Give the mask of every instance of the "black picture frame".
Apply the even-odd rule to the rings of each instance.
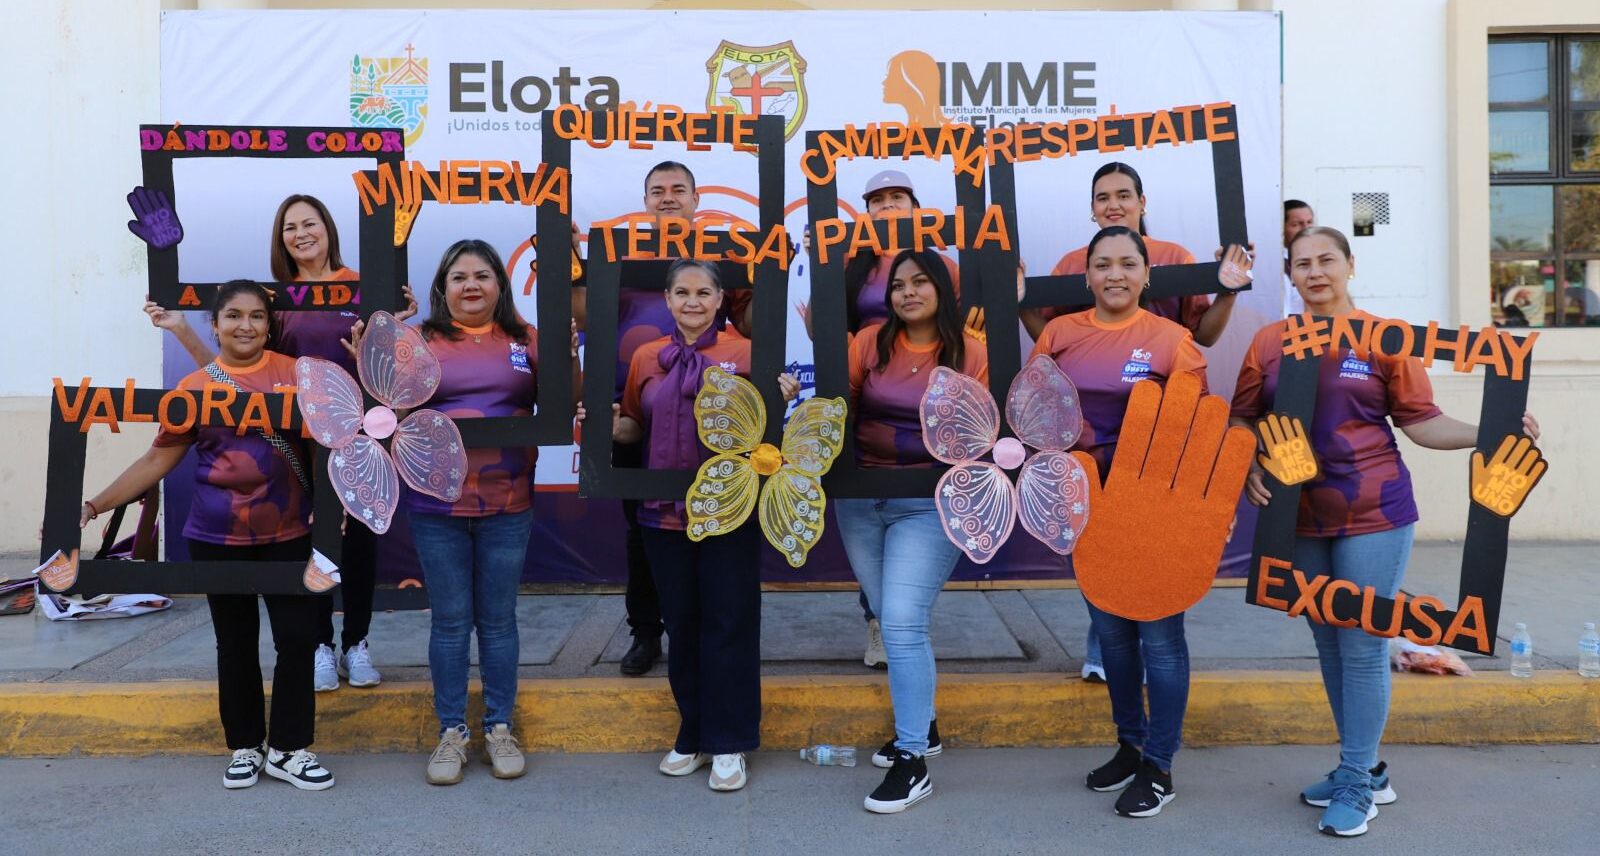
[[[165,137],[170,130],[178,134],[222,132],[231,138],[238,134],[261,143],[269,133],[284,132],[283,149],[274,151],[267,147],[220,150],[141,150],[142,184],[147,190],[164,192],[176,210],[178,199],[173,176],[173,162],[178,159],[214,158],[319,159],[327,158],[375,160],[399,170],[405,158],[403,128],[356,128],[289,126],[159,125],[140,125],[141,134],[152,131]],[[405,249],[393,245],[395,200],[391,199],[359,217],[360,280],[331,283],[304,282],[296,285],[340,285],[359,290],[360,304],[297,305],[279,282],[259,282],[274,294],[274,311],[355,311],[364,318],[379,310],[396,311],[400,308],[401,285],[406,279]],[[168,310],[196,310],[209,308],[219,283],[184,283],[180,280],[178,244],[162,250],[147,245],[148,292],[152,300]],[[309,141],[315,135],[362,138],[387,133],[397,135],[399,150],[346,151],[315,150]],[[180,303],[186,285],[194,287],[200,305]]]
[[[1494,655],[1506,568],[1510,517],[1502,517],[1475,502],[1463,491],[1469,506],[1456,609],[1431,613],[1442,629],[1450,626],[1469,597],[1482,601],[1487,647],[1465,647],[1441,638],[1438,644],[1488,655]],[[1259,513],[1246,588],[1247,603],[1278,610],[1263,594],[1263,582],[1271,582],[1271,599],[1296,604],[1304,591],[1293,573],[1297,517],[1302,485],[1284,485],[1269,473],[1263,473],[1272,499]],[[1514,363],[1508,362],[1506,374],[1491,370],[1485,372],[1476,448],[1486,459],[1493,455],[1504,436],[1521,434],[1533,363],[1529,345]],[[1321,361],[1329,355],[1297,350],[1282,357],[1272,412],[1297,419],[1309,428],[1315,412]],[[1393,321],[1377,322],[1385,353],[1397,353],[1403,346],[1404,328],[1410,328],[1411,356],[1424,357],[1429,327]],[[1427,628],[1409,608],[1396,635],[1409,631],[1426,634]],[[1371,610],[1374,615],[1393,615],[1394,598],[1375,598]],[[1459,343],[1461,330],[1445,328],[1433,334],[1439,342]],[[1286,345],[1305,316],[1293,316],[1289,323]],[[1348,323],[1359,338],[1369,322],[1351,319]],[[1487,328],[1499,336],[1523,345],[1527,339]],[[1264,581],[1269,568],[1286,572]],[[1332,322],[1332,318],[1318,317],[1311,322]]]
[[[808,218],[813,235],[810,248],[813,349],[817,396],[849,398],[848,343],[849,337],[845,287],[846,253],[833,251],[826,262],[822,261],[817,223],[838,217],[838,171],[819,166],[810,170],[812,175],[829,175],[827,182],[807,182]],[[856,463],[855,412],[848,412],[844,446],[822,482],[829,498],[932,497],[942,468],[862,468]],[[963,137],[965,145],[942,162],[951,162],[956,204],[964,216],[965,234],[955,235],[954,217],[947,216],[939,237],[947,246],[974,245],[986,208],[983,167],[973,172],[958,172],[953,163],[972,163],[972,149],[982,146],[982,135],[975,130]],[[982,306],[988,318],[1005,318],[1001,290],[984,286],[1000,277],[1001,256],[988,247],[959,252],[962,317],[972,306]],[[990,390],[1002,402],[1014,375],[1020,368],[1019,341],[1015,323],[989,326],[986,343],[990,362]],[[890,244],[890,230],[895,230],[894,242],[903,248],[912,246],[913,220],[902,218],[872,224],[883,246]],[[807,157],[823,160],[822,136],[846,140],[846,130],[811,130],[806,137]],[[907,143],[890,141],[880,145],[872,160],[887,161],[902,159]],[[1015,288],[1011,290],[1009,317],[1015,318]],[[1006,224],[1014,236],[1014,219]]]
[[[569,296],[571,284],[570,272],[564,271],[565,283],[552,281],[546,289],[544,278],[549,271],[541,270],[537,284],[534,328],[539,332],[537,354],[538,383],[534,414],[530,416],[486,417],[457,420],[467,448],[531,446],[563,446],[571,444],[576,409],[572,379],[573,358],[571,353],[569,332],[572,318]],[[547,208],[559,210],[559,203],[547,201],[536,206],[536,228],[543,228]],[[439,201],[428,182],[419,182],[420,203]],[[458,174],[479,176],[480,180],[499,171],[462,169]],[[426,170],[434,184],[442,187],[445,176],[437,170]],[[367,170],[362,173],[375,186],[379,178],[378,170]],[[544,134],[545,145],[549,145],[554,134],[547,124]],[[368,407],[377,402],[368,397]],[[403,259],[408,259],[409,243]],[[393,200],[386,204],[392,210]]]
[[[1227,120],[1214,126],[1219,135],[1231,133],[1231,138],[1210,140],[1210,128],[1204,121],[1180,125],[1176,130],[1179,143],[1210,142],[1218,231],[1222,246],[1249,244],[1236,107],[1230,105],[1217,109],[1214,114]],[[1153,299],[1204,294],[1238,293],[1252,288],[1230,289],[1218,283],[1219,262],[1211,261],[1185,265],[1156,266],[1151,269],[1149,296]],[[1026,276],[1026,295],[1021,308],[1065,306],[1090,306],[1094,303],[1083,274],[1061,276],[1035,275]],[[1011,234],[1017,235],[1016,165],[1004,156],[989,166],[991,203],[1002,205]],[[1108,137],[1133,138],[1133,119],[1122,118],[1106,122]],[[1098,151],[1098,140],[1092,137],[1078,146],[1079,152]],[[1007,268],[1015,270],[1014,253]]]
[[[304,587],[305,560],[249,562],[190,561],[185,562],[97,560],[81,554],[82,534],[78,524],[84,497],[83,487],[88,438],[80,423],[64,420],[59,400],[52,397],[41,564],[59,549],[65,554],[80,550],[77,580],[62,593],[91,596],[106,592],[148,591],[169,594],[315,594]],[[341,559],[341,524],[344,514],[327,473],[327,450],[313,443],[314,459],[307,463],[314,488],[312,546],[337,565]],[[132,404],[137,412],[154,413],[169,389],[133,389]],[[286,396],[268,392],[260,395],[270,413],[280,413]],[[239,396],[228,409],[236,425],[253,396]],[[303,421],[297,407],[291,407],[292,430],[298,435]],[[105,388],[119,404],[127,392],[123,387]],[[210,410],[204,406],[196,417],[197,427],[207,424],[200,419]],[[93,396],[101,387],[89,387],[86,396]]]
[[[618,371],[627,371],[616,363],[620,290],[625,266],[630,269],[629,282],[660,282],[660,275],[643,272],[666,267],[675,256],[665,253],[653,233],[643,249],[654,258],[639,260],[609,259],[598,249],[606,245],[606,230],[590,230],[590,256],[586,263],[587,309],[583,401],[591,422],[581,434],[579,463],[579,495],[587,498],[670,499],[685,496],[695,471],[622,468],[613,466],[609,421]],[[766,440],[775,444],[781,436],[785,406],[775,378],[784,370],[788,299],[788,274],[777,258],[763,257],[756,265],[752,283],[751,380],[760,391],[768,416]],[[765,237],[783,228],[783,201],[785,172],[783,122],[780,116],[761,116],[755,120],[754,140],[758,179],[759,236]],[[547,306],[570,321],[570,302],[572,247],[567,239],[544,242],[537,290],[542,321]],[[571,168],[571,141],[556,134],[552,110],[543,114],[543,157],[546,165]],[[572,229],[571,207],[564,211],[552,203],[542,203],[537,217],[540,234],[566,236]],[[641,142],[663,142],[654,117],[639,115],[630,137]],[[735,288],[749,277],[744,265],[724,260],[717,262],[725,283]],[[706,248],[719,256],[736,247],[728,234],[719,232]],[[723,125],[718,139],[733,140],[733,114],[722,112],[713,118]],[[611,229],[612,246],[627,246],[627,229]],[[597,114],[592,125],[600,128],[608,123]],[[762,238],[750,237],[760,247]]]

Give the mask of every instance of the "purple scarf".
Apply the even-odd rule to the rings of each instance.
[[[658,354],[658,364],[668,372],[655,391],[648,450],[648,462],[651,469],[696,469],[702,461],[702,452],[692,407],[701,385],[704,371],[712,363],[702,352],[717,341],[718,325],[713,324],[690,346],[679,329],[674,328],[669,342]]]

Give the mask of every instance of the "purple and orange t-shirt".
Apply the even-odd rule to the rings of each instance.
[[[1326,353],[1320,362],[1316,408],[1309,430],[1309,440],[1320,465],[1318,477],[1302,486],[1296,534],[1309,537],[1340,537],[1387,531],[1419,520],[1410,478],[1387,420],[1402,428],[1442,415],[1433,400],[1431,382],[1418,357],[1388,357],[1374,352],[1362,357],[1347,348]],[[1283,335],[1287,321],[1276,321],[1259,330],[1244,357],[1230,415],[1253,422],[1273,409],[1283,351]],[[1350,316],[1373,324],[1379,319],[1358,309]]]
[[[877,340],[882,324],[865,327],[851,341],[848,356],[851,413],[855,416],[855,437],[858,464],[863,467],[929,467],[939,463],[927,450],[923,438],[920,411],[921,402],[934,369],[938,367],[941,344],[937,341],[924,345],[912,345],[903,331],[898,335],[887,364],[880,372]],[[985,345],[965,332],[961,372],[987,385],[989,377]]]
[[[356,361],[343,346],[341,340],[350,339],[351,329],[360,318],[359,313],[351,310],[320,310],[316,311],[284,311],[276,314],[277,330],[269,345],[270,349],[292,357],[308,356],[325,359],[338,364],[353,376],[357,373]],[[332,274],[331,280],[344,282],[359,281],[359,273],[345,266]],[[304,278],[297,276],[296,282]]]
[[[857,310],[861,328],[871,324],[880,324],[887,321],[889,311],[887,297],[894,255],[879,256],[878,262],[864,281],[857,298]],[[951,277],[954,293],[958,300],[960,295],[960,282],[958,264],[948,256],[940,255]]]
[[[193,444],[197,456],[196,485],[183,531],[185,537],[207,543],[231,546],[270,544],[293,540],[308,535],[311,503],[287,459],[253,428],[241,435],[231,426],[192,427],[186,432],[159,431],[153,446],[168,447]],[[241,368],[217,364],[243,391],[257,393],[294,393],[297,384],[293,358],[268,350],[254,365]],[[213,382],[202,368],[187,375],[177,384],[179,389],[200,391]],[[298,437],[287,437],[309,479],[313,462],[309,446]]]
[[[1108,474],[1129,399],[1136,382],[1153,379],[1164,386],[1168,378],[1185,371],[1198,376],[1204,391],[1206,383],[1206,362],[1188,329],[1141,308],[1129,318],[1111,325],[1097,320],[1093,310],[1065,315],[1052,320],[1042,332],[1030,357],[1046,353],[1068,375],[1078,390],[1083,417],[1083,431],[1073,449],[1086,451],[1096,460],[1102,479]]]
[[[457,327],[459,339],[436,334],[427,340],[429,349],[440,362],[442,375],[438,389],[423,407],[439,411],[455,419],[530,415],[534,410],[538,386],[538,331],[527,325],[527,344],[519,343],[493,322],[481,327]],[[468,471],[460,500],[450,504],[416,491],[408,491],[408,507],[415,512],[463,517],[480,517],[521,512],[532,506],[530,493],[537,457],[537,446],[497,448],[468,448]]]
[[[626,287],[618,290],[618,348],[614,400],[620,403],[626,381],[626,371],[636,350],[646,344],[670,335],[676,325],[668,308],[663,289]],[[731,289],[732,284],[725,281],[722,307],[718,314],[719,322],[742,316],[753,297],[750,289]]]
[[[1177,322],[1191,331],[1198,329],[1201,319],[1212,303],[1211,295],[1191,295],[1182,297],[1170,297],[1147,300],[1145,308],[1154,315]],[[1194,264],[1196,259],[1188,250],[1178,244],[1144,236],[1151,267],[1167,265]],[[1050,274],[1054,276],[1085,274],[1087,269],[1087,246],[1068,252],[1058,262]],[[1050,319],[1081,310],[1067,307],[1048,307],[1041,310],[1044,318]]]
[[[620,405],[620,413],[637,421],[644,429],[645,466],[650,467],[649,454],[651,433],[659,428],[652,418],[663,395],[682,395],[681,390],[671,389],[661,382],[668,372],[660,366],[659,354],[670,342],[670,337],[664,336],[635,350],[627,374],[624,392]],[[749,379],[750,375],[751,342],[730,329],[722,329],[714,342],[700,353],[727,372]],[[683,531],[687,526],[683,503],[666,500],[645,500],[638,510],[638,523],[657,529]],[[712,452],[698,441],[692,414],[692,395],[683,412],[689,415],[688,424],[678,427],[694,436],[701,463],[712,458]]]

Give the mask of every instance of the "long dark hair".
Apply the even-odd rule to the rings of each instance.
[[[935,323],[940,346],[938,364],[960,372],[964,357],[964,334],[959,307],[952,280],[941,256],[932,250],[913,250],[907,249],[895,256],[889,270],[890,284],[885,293],[885,301],[889,316],[877,334],[878,363],[874,369],[881,372],[886,368],[899,335],[905,328],[904,322],[893,309],[892,298],[894,274],[906,260],[912,261],[933,283],[938,304],[936,308]]]
[[[1094,173],[1091,183],[1091,201],[1093,201],[1095,184],[1105,176],[1113,174],[1121,174],[1129,176],[1133,182],[1136,195],[1142,199],[1144,195],[1142,180],[1136,170],[1125,163],[1113,161],[1105,164]],[[1145,214],[1141,207],[1138,235],[1144,235],[1148,234]]]
[[[265,309],[268,326],[267,340],[269,344],[275,340],[278,332],[278,321],[272,306],[273,296],[267,288],[250,280],[237,279],[225,283],[218,288],[209,312],[213,326],[217,324],[221,312],[232,299],[242,293],[257,297],[262,303]]]
[[[1103,228],[1096,233],[1086,247],[1085,256],[1085,270],[1087,270],[1097,244],[1105,239],[1118,236],[1126,236],[1132,240],[1147,267],[1147,273],[1150,268],[1150,260],[1146,244],[1141,235],[1125,226],[1118,225]],[[1141,289],[1138,300],[1138,305],[1142,308],[1147,306],[1148,300],[1148,289]]]
[[[445,296],[449,269],[464,255],[474,255],[490,266],[498,285],[498,294],[492,320],[505,335],[524,345],[530,343],[525,326],[514,305],[509,277],[501,257],[491,245],[479,239],[462,239],[445,249],[430,287],[429,317],[421,325],[426,338],[441,336],[456,341],[462,336],[450,313]]]
[[[847,260],[844,276],[846,288],[847,325],[850,333],[858,332],[861,325],[860,314],[858,304],[861,291],[881,257],[870,251],[862,251],[853,255]],[[913,204],[913,211],[921,207],[915,193],[905,189]],[[892,280],[893,266],[889,275]]]
[[[303,202],[313,207],[322,221],[327,235],[328,263],[330,270],[337,271],[343,267],[337,228],[326,206],[316,197],[304,194],[293,194],[283,200],[277,210],[274,221],[270,257],[271,272],[275,281],[292,283],[299,272],[298,265],[285,246],[282,234],[288,208],[297,203]]]

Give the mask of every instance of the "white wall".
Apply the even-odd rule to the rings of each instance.
[[[0,163],[6,164],[0,255],[9,260],[0,288],[15,316],[0,344],[0,396],[43,396],[49,392],[51,376],[112,381],[134,376],[143,385],[159,384],[159,337],[139,313],[146,282],[143,246],[125,230],[130,215],[123,197],[141,180],[136,125],[159,115],[159,3],[155,0],[60,0],[6,4],[5,25],[0,28],[0,79],[8,80],[7,131],[0,135]]]
[[[1353,239],[1357,274],[1352,286],[1360,306],[1376,314],[1424,322],[1449,318],[1447,138],[1445,32],[1447,0],[1276,0],[1284,28],[1283,196],[1310,201],[1321,223],[1349,232],[1350,200],[1327,192],[1341,170],[1371,170],[1369,176],[1356,180],[1365,188],[1403,192],[1407,179],[1415,192],[1407,193],[1392,229],[1377,228],[1383,241],[1399,244],[1398,258],[1364,250],[1365,239]]]

